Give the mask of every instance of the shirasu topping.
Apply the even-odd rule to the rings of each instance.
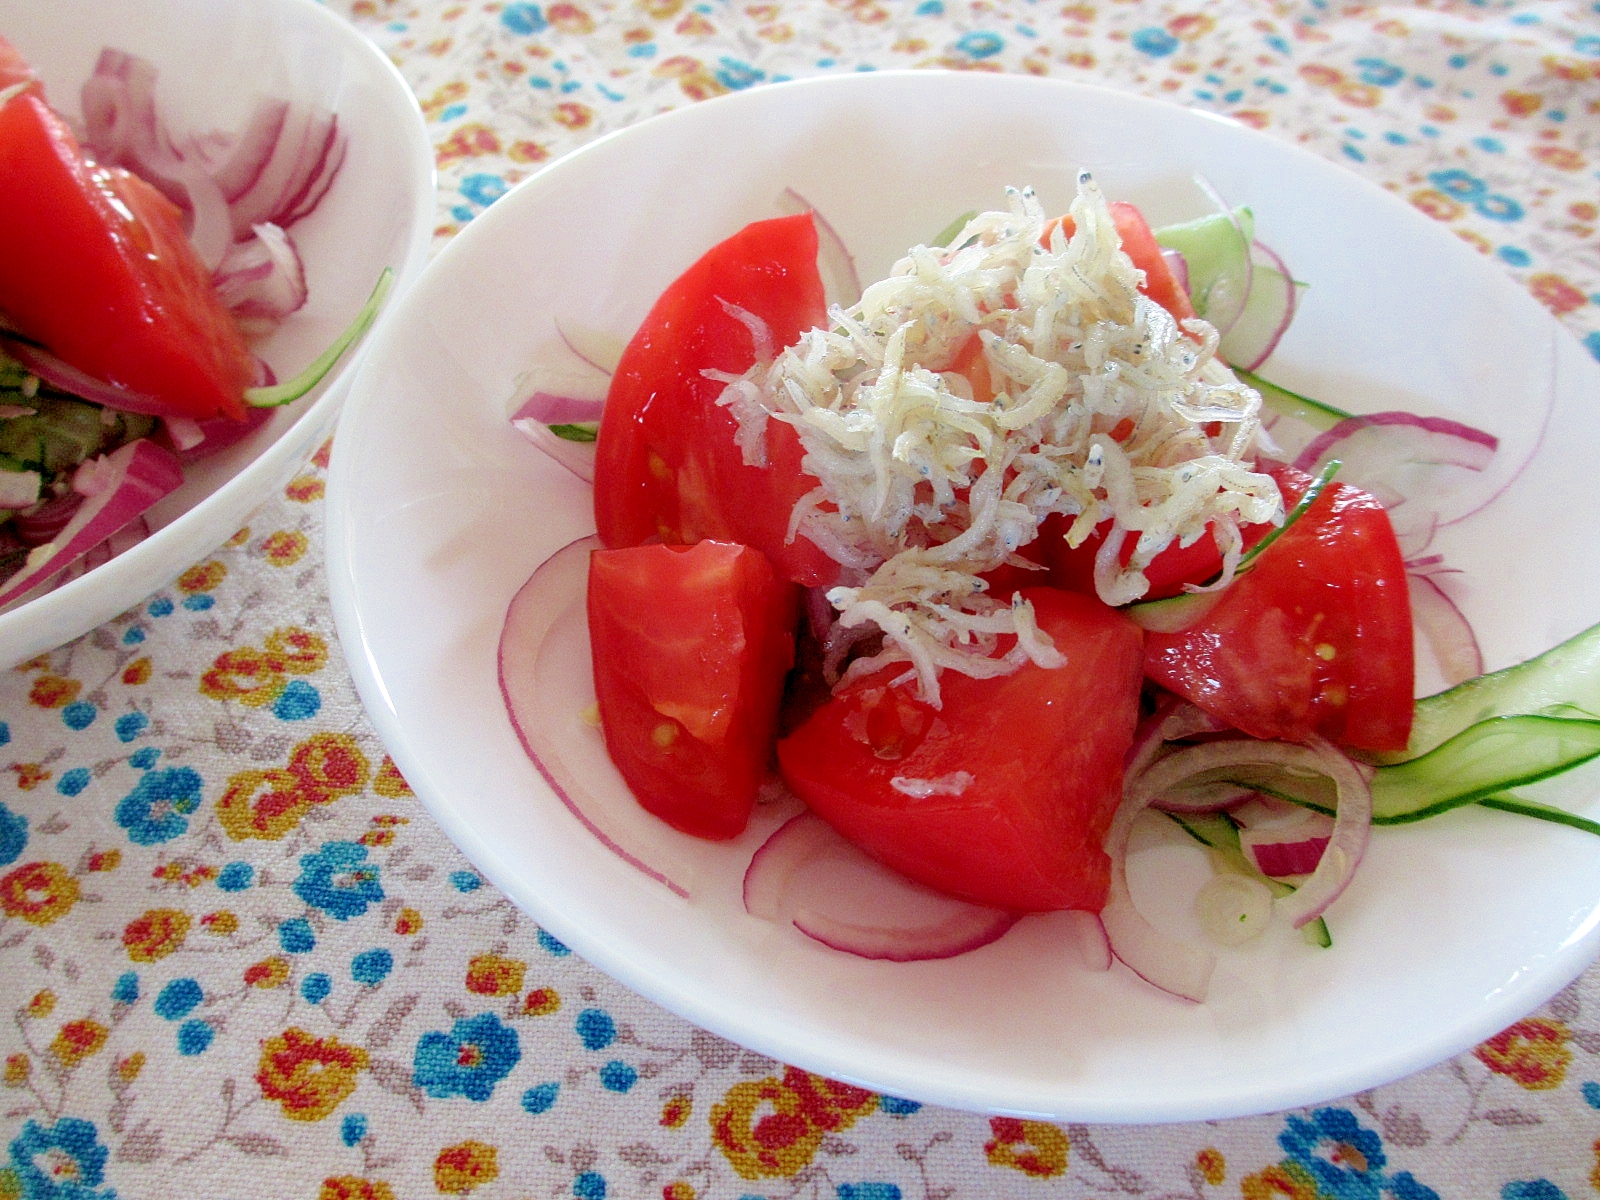
[[[1211,525],[1224,556],[1223,587],[1241,553],[1240,525],[1282,520],[1283,506],[1275,481],[1249,467],[1260,436],[1259,396],[1215,359],[1217,331],[1204,321],[1178,322],[1137,290],[1143,276],[1123,251],[1106,200],[1087,172],[1079,175],[1070,238],[1049,221],[1031,190],[1009,189],[1009,209],[977,214],[946,247],[916,246],[850,308],[832,307],[829,324],[728,382],[721,400],[737,418],[746,461],[759,462],[766,420],[794,425],[819,485],[794,508],[789,535],[810,538],[845,568],[846,583],[829,590],[838,645],[882,631],[881,649],[850,664],[845,680],[903,661],[924,699],[938,705],[942,669],[983,677],[1007,674],[1028,659],[1047,667],[1064,661],[1023,600],[991,597],[980,575],[1004,564],[1031,565],[1015,552],[1036,539],[1047,515],[1067,517],[1066,541],[1075,548],[1107,519],[1112,524],[1094,565],[1097,592],[1111,605],[1137,600],[1149,587],[1143,569],[1170,543],[1191,544]],[[952,365],[973,358],[979,338],[991,399]],[[1137,546],[1126,565],[1118,557],[1126,531],[1137,531]],[[1015,639],[1007,653],[997,654],[1002,637]]]

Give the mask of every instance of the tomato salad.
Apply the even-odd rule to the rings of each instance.
[[[5,604],[72,570],[81,571],[142,536],[146,509],[180,485],[185,463],[233,444],[263,423],[272,409],[309,392],[371,320],[388,282],[329,350],[292,381],[278,382],[250,345],[306,303],[305,275],[289,228],[315,209],[338,173],[345,142],[334,113],[263,100],[242,131],[179,137],[167,129],[155,107],[157,72],[147,61],[107,48],[81,90],[82,119],[71,122],[53,107],[39,78],[20,53],[0,37],[0,604]]]
[[[1393,413],[1356,418],[1254,376],[1292,316],[1298,286],[1240,209],[1153,231],[1134,205],[1108,201],[1085,172],[1068,212],[1051,218],[1027,189],[908,254],[885,279],[831,306],[818,260],[840,259],[826,223],[809,210],[753,223],[707,252],[659,298],[613,369],[602,410],[543,394],[518,413],[518,425],[593,483],[598,540],[558,554],[569,579],[583,573],[599,723],[609,755],[641,806],[681,832],[711,840],[740,836],[761,798],[787,794],[805,807],[756,853],[745,881],[746,906],[853,954],[900,959],[952,955],[994,939],[1027,912],[1087,913],[1106,953],[1173,994],[1202,999],[1216,956],[1157,931],[1131,901],[1123,863],[1133,821],[1154,806],[1211,849],[1218,877],[1200,899],[1215,939],[1233,942],[1278,918],[1329,945],[1323,914],[1350,881],[1374,824],[1412,820],[1473,802],[1600,832],[1600,825],[1509,792],[1600,754],[1593,700],[1573,695],[1600,643],[1593,632],[1525,666],[1483,678],[1471,631],[1439,585],[1425,517],[1396,522],[1404,466],[1472,474],[1495,452],[1493,435],[1445,420]],[[850,914],[795,907],[787,881],[842,840],[879,867],[880,885],[933,898],[918,916],[888,920],[870,895]],[[560,790],[553,748],[525,699],[553,594],[542,567],[507,615],[501,675],[514,725]],[[1415,701],[1414,644],[1430,646],[1452,688]],[[1486,766],[1486,738],[1504,752]]]

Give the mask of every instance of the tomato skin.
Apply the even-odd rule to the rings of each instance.
[[[179,211],[150,185],[122,169],[98,167],[86,158],[66,123],[48,107],[34,86],[0,105],[0,309],[24,336],[38,342],[67,363],[130,394],[130,409],[198,419],[244,416],[243,391],[255,380],[255,362],[238,328],[217,297],[209,273],[188,241]]]
[[[1318,734],[1346,747],[1376,751],[1400,750],[1408,741],[1414,705],[1413,635],[1406,566],[1385,510],[1373,495],[1335,482],[1230,587],[1218,604],[1191,626],[1177,633],[1147,635],[1145,669],[1149,678],[1252,736],[1296,742]],[[1288,507],[1293,505],[1311,481],[1302,473],[1286,470],[1276,473]]]
[[[769,328],[773,353],[827,320],[823,287],[816,261],[818,238],[810,213],[754,222],[711,249],[662,293],[627,347],[613,377],[596,441],[595,508],[599,537],[610,548],[656,540],[684,545],[707,539],[750,544],[768,555],[785,576],[808,586],[835,583],[839,567],[806,538],[787,539],[793,504],[818,484],[800,468],[803,449],[793,427],[773,419],[766,427],[766,466],[746,466],[736,439],[738,424],[729,410],[715,403],[725,386],[701,374],[708,369],[740,374],[755,363],[753,333],[723,306],[728,303],[757,317]]]
[[[952,895],[1016,912],[1104,907],[1110,866],[1101,844],[1121,795],[1122,765],[1137,722],[1143,635],[1128,619],[1091,597],[1033,587],[1021,593],[1034,604],[1038,622],[1069,660],[1056,670],[1026,664],[1011,675],[982,681],[946,670],[940,678],[943,708],[936,709],[916,698],[915,684],[889,684],[904,668],[894,666],[849,686],[778,743],[779,770],[796,794],[848,839],[907,876]],[[953,781],[950,792],[918,798],[892,786],[894,779]]]
[[[1223,565],[1223,556],[1210,525],[1189,547],[1173,541],[1150,561],[1144,572],[1149,585],[1141,600],[1153,600],[1179,595],[1187,583],[1204,584],[1218,577]],[[1108,521],[1097,527],[1075,549],[1067,546],[1063,537],[1068,521],[1053,514],[1041,526],[1038,540],[1041,560],[1049,567],[1048,584],[1067,590],[1095,594],[1094,560],[1111,527]],[[1265,523],[1241,527],[1243,547],[1247,550],[1274,528]],[[1139,537],[1137,531],[1125,531],[1120,556],[1123,566],[1130,562]]]
[[[796,586],[782,579],[760,551],[730,543],[702,542],[690,547],[657,544],[595,551],[589,560],[588,615],[596,690],[608,751],[642,806],[683,832],[713,840],[735,837],[746,827],[757,790],[768,774],[785,677],[793,661],[798,598]]]

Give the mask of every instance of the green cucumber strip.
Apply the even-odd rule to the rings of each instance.
[[[1148,631],[1166,633],[1178,632],[1204,617],[1225,593],[1211,592],[1190,592],[1156,600],[1136,602],[1126,606],[1123,611],[1138,625]],[[1296,503],[1288,512],[1282,525],[1270,531],[1258,542],[1243,554],[1235,570],[1235,579],[1259,558],[1262,551],[1294,524],[1308,510],[1341,467],[1340,460],[1330,459],[1324,466]]]
[[[1405,751],[1385,756],[1372,756],[1373,761],[1389,764],[1419,757],[1475,724],[1490,718],[1523,714],[1600,718],[1600,625],[1595,625],[1532,659],[1462,683],[1416,702],[1410,739]]]
[[[562,439],[579,443],[594,443],[597,439],[598,422],[573,422],[553,424],[547,426],[551,432]]]
[[[1184,814],[1165,812],[1167,816],[1194,839],[1209,848],[1226,868],[1264,882],[1277,898],[1296,891],[1292,885],[1262,874],[1243,852],[1236,824],[1224,813]],[[1324,948],[1332,947],[1331,934],[1323,918],[1319,917],[1302,927],[1301,934],[1308,943]]]
[[[1421,757],[1376,768],[1371,783],[1374,825],[1410,824],[1473,803],[1560,823],[1600,835],[1600,823],[1551,806],[1505,794],[1507,789],[1548,779],[1600,756],[1600,720],[1527,714],[1493,717],[1475,724]],[[1196,776],[1192,786],[1225,781],[1330,814],[1336,810],[1336,791],[1328,779],[1293,775],[1269,766],[1240,766]]]
[[[1600,720],[1523,715],[1493,717],[1477,723],[1420,757],[1379,768],[1372,779],[1375,824],[1407,823],[1494,795],[1505,789],[1555,776],[1600,755]]]
[[[1275,413],[1300,421],[1319,431],[1326,431],[1352,415],[1339,409],[1277,385],[1248,370],[1236,367],[1232,370],[1239,379],[1253,388],[1261,395],[1264,405]]]
[[[1188,272],[1188,291],[1197,314],[1208,319],[1224,318],[1229,325],[1245,303],[1241,288],[1249,273],[1249,258],[1254,229],[1253,211],[1242,205],[1231,212],[1217,212],[1186,222],[1162,227],[1153,231],[1158,244],[1183,254]]]
[[[939,232],[931,241],[931,246],[948,247],[953,240],[977,214],[977,210],[970,210],[956,218]]]
[[[298,399],[316,386],[350,346],[371,327],[392,285],[394,273],[391,268],[385,267],[367,301],[356,317],[324,352],[297,376],[282,384],[247,389],[244,394],[245,403],[253,407],[278,407]]]

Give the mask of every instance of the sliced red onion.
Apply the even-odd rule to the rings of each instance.
[[[1269,358],[1292,322],[1303,285],[1297,284],[1281,258],[1269,247],[1257,241],[1252,243],[1250,253],[1252,266],[1250,288],[1242,309],[1219,343],[1219,352],[1226,362],[1254,371]]]
[[[818,235],[818,270],[824,285],[824,293],[828,303],[849,307],[860,298],[862,290],[859,273],[853,256],[833,225],[803,196],[792,188],[787,188],[779,195],[778,206],[785,214],[811,212]]]
[[[217,266],[213,281],[220,300],[246,332],[268,332],[305,304],[308,294],[303,262],[293,242],[280,226],[262,223],[254,227],[250,237],[233,244]]]
[[[230,204],[234,238],[246,238],[255,225],[270,223],[286,227],[310,210],[330,183],[343,158],[343,142],[335,114],[322,109],[291,108],[285,117],[270,155]]]
[[[1277,879],[1290,879],[1313,874],[1333,833],[1334,819],[1324,813],[1257,794],[1229,811],[1239,826],[1240,849],[1262,874]]]
[[[176,457],[149,439],[138,439],[103,457],[84,461],[74,476],[74,488],[86,497],[55,538],[34,548],[23,566],[0,587],[0,605],[8,604],[80,559],[85,553],[140,517],[158,500],[175,490],[182,483],[182,467]]]
[[[157,398],[119,388],[66,363],[47,350],[17,338],[0,336],[0,349],[44,383],[54,388],[93,402],[124,411],[160,416],[167,407]]]
[[[1020,914],[958,900],[901,876],[846,840],[817,815],[805,812],[784,823],[753,855],[744,877],[743,892],[746,910],[764,920],[788,921],[803,934],[831,948],[863,958],[903,962],[949,958],[975,950],[998,939],[1020,919]]]
[[[1418,640],[1438,666],[1446,688],[1484,674],[1484,659],[1472,626],[1454,602],[1430,575],[1413,569],[1407,574],[1413,620]]]
[[[689,897],[695,874],[690,858],[676,849],[695,840],[677,833],[639,806],[609,759],[600,730],[585,720],[584,712],[594,710],[594,694],[586,611],[588,556],[600,543],[593,536],[568,544],[539,566],[509,603],[497,653],[499,684],[511,723],[526,753],[572,815],[614,854],[680,896]]]
[[[1084,910],[1069,910],[1060,914],[1059,919],[1066,923],[1072,934],[1072,942],[1081,965],[1090,970],[1100,972],[1110,971],[1115,959],[1100,914]]]
[[[1218,944],[1229,946],[1241,945],[1260,935],[1270,925],[1273,909],[1273,894],[1268,885],[1259,879],[1231,871],[1222,871],[1203,884],[1195,900],[1196,915],[1203,930]]]
[[[1303,745],[1238,738],[1186,746],[1158,760],[1139,777],[1129,782],[1124,808],[1136,803],[1140,809],[1195,775],[1235,766],[1268,766],[1327,777],[1337,789],[1336,811],[1327,846],[1311,876],[1295,892],[1276,901],[1277,912],[1297,928],[1318,917],[1343,892],[1365,852],[1371,829],[1372,801],[1367,775],[1349,758],[1323,739],[1314,739]]]
[[[539,391],[532,394],[513,414],[511,424],[538,448],[584,481],[593,483],[597,442],[591,439],[584,441],[564,437],[554,431],[551,426],[586,426],[598,422],[603,410],[604,400],[589,400]]]
[[[1444,498],[1451,490],[1451,472],[1480,472],[1492,462],[1500,439],[1483,430],[1446,418],[1396,411],[1348,417],[1311,440],[1292,465],[1312,475],[1331,459],[1340,459],[1339,480],[1375,495],[1388,510],[1398,535],[1402,526],[1437,523]]]
[[[1171,248],[1162,247],[1160,252],[1176,284],[1186,296],[1189,291],[1189,274],[1187,258],[1182,252]]]
[[[65,527],[85,499],[80,492],[70,490],[45,502],[30,512],[18,513],[7,526],[13,530],[22,544],[30,548],[53,540]]]
[[[162,422],[164,440],[181,461],[187,464],[216,453],[242,440],[272,419],[274,409],[247,407],[243,418],[238,420],[228,417],[215,417],[197,421],[189,418],[165,417]]]

